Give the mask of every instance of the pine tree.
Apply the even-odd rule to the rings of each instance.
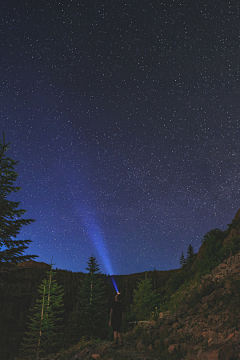
[[[82,279],[79,295],[78,325],[79,331],[79,335],[88,338],[98,338],[98,337],[102,338],[106,337],[107,327],[107,308],[105,299],[105,285],[101,277],[101,273],[95,257],[92,255],[87,263],[88,267],[85,269],[89,271],[88,272],[83,281]]]
[[[51,263],[50,270],[46,272],[47,278],[43,280],[38,290],[40,298],[36,300],[35,306],[33,309],[33,315],[30,319],[29,325],[21,346],[21,352],[24,356],[24,359],[39,359],[39,356],[47,353],[57,351],[61,340],[61,325],[62,319],[61,315],[63,312],[63,291],[62,286],[58,286],[56,280],[52,278],[57,273],[52,270],[52,265]]]
[[[182,254],[180,258],[180,264],[181,268],[186,264],[186,260],[184,256],[183,252],[182,250]]]
[[[18,176],[14,169],[18,162],[9,157],[5,156],[10,144],[6,144],[4,134],[3,135],[3,141],[0,140],[0,262],[8,262],[17,263],[37,257],[36,255],[23,255],[24,252],[28,247],[31,240],[18,240],[16,239],[21,230],[22,226],[30,224],[36,220],[30,219],[22,219],[21,217],[27,211],[22,209],[18,209],[20,202],[16,202],[6,199],[10,194],[18,192],[21,188],[13,185]]]
[[[193,248],[191,244],[190,243],[187,251],[187,263],[193,262],[192,261],[194,256],[194,252]]]
[[[152,289],[152,283],[151,279],[147,277],[146,273],[144,279],[140,279],[138,283],[137,284],[137,289],[134,289],[133,312],[135,313],[136,319],[137,320],[142,320],[147,319],[151,312],[154,311],[156,299],[156,297]]]

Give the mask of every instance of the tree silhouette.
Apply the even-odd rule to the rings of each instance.
[[[154,309],[156,300],[156,296],[153,291],[152,288],[152,282],[150,278],[148,278],[146,273],[145,272],[145,277],[144,279],[140,279],[138,283],[137,284],[137,289],[134,289],[133,310],[135,314],[136,318],[136,320],[145,320]]]
[[[64,310],[62,310],[63,304],[63,290],[61,286],[58,286],[56,280],[53,278],[56,272],[52,271],[52,263],[50,269],[47,273],[47,278],[43,280],[38,290],[40,298],[36,300],[36,304],[33,310],[33,315],[30,319],[29,326],[21,345],[21,352],[26,359],[39,359],[40,355],[48,353],[58,349],[59,342],[61,341],[61,323],[62,319],[61,315]]]
[[[18,192],[21,188],[13,185],[18,176],[14,169],[18,162],[5,155],[9,147],[10,143],[6,144],[4,133],[3,136],[3,141],[0,139],[0,262],[11,262],[16,263],[35,258],[38,256],[34,255],[23,255],[24,252],[28,247],[31,240],[17,240],[17,236],[19,235],[22,226],[30,224],[36,220],[30,219],[22,219],[21,217],[27,211],[22,209],[18,209],[20,202],[16,202],[6,199],[10,194]]]
[[[187,263],[193,262],[192,261],[194,257],[194,252],[193,248],[191,244],[190,243],[187,251]]]
[[[183,252],[182,250],[182,254],[180,258],[180,266],[182,267],[186,264],[186,260],[184,256]]]
[[[105,285],[102,279],[100,270],[95,257],[92,255],[87,263],[88,267],[85,269],[89,271],[88,272],[83,281],[82,279],[79,295],[78,325],[79,330],[79,334],[88,338],[92,337],[96,338],[101,337],[105,337],[107,329],[107,308],[105,298]]]

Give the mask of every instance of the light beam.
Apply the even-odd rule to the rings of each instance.
[[[119,291],[115,280],[113,276],[111,276],[111,280],[115,289],[118,294],[119,292]]]
[[[93,212],[82,208],[81,210],[80,208],[80,213],[86,232],[88,236],[92,242],[98,253],[109,275],[113,276],[113,270],[105,243],[103,234],[93,214]],[[114,286],[116,289],[115,285]]]

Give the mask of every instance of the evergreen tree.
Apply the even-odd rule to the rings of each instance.
[[[218,265],[222,261],[226,258],[223,255],[227,248],[228,247],[223,247],[223,242],[225,238],[228,233],[227,231],[223,231],[217,228],[211,230],[205,234],[202,240],[202,244],[201,257],[199,257],[197,265],[198,271],[202,274],[208,273]]]
[[[62,319],[61,315],[64,310],[62,310],[63,304],[63,291],[62,286],[58,286],[56,280],[53,278],[56,272],[52,271],[52,263],[50,269],[50,270],[46,272],[47,278],[43,280],[38,290],[40,298],[36,300],[36,304],[33,310],[33,315],[30,319],[28,330],[25,334],[26,335],[21,346],[21,352],[24,356],[24,359],[39,359],[39,356],[47,353],[57,351],[61,340],[61,325]]]
[[[180,258],[180,264],[181,268],[186,264],[186,260],[184,256],[183,252],[182,250],[182,254]]]
[[[133,312],[135,313],[136,319],[137,320],[142,320],[147,319],[150,314],[154,310],[156,303],[156,297],[152,289],[152,283],[151,279],[147,277],[147,274],[145,274],[145,278],[140,280],[137,284],[137,289],[134,289]]]
[[[9,157],[5,156],[10,144],[6,144],[4,134],[3,135],[3,141],[0,140],[0,262],[11,262],[16,263],[37,257],[34,255],[23,255],[24,252],[28,247],[31,240],[18,240],[16,239],[21,230],[22,226],[30,224],[36,220],[30,219],[22,219],[21,217],[27,211],[22,209],[18,209],[20,202],[16,202],[6,199],[10,194],[18,192],[21,188],[13,185],[18,176],[14,169],[18,162]]]
[[[193,262],[192,261],[194,256],[194,252],[193,248],[191,244],[190,243],[187,251],[187,263]]]
[[[87,263],[88,267],[85,269],[89,271],[88,272],[83,280],[82,280],[80,289],[79,298],[78,322],[79,334],[81,336],[85,336],[88,338],[98,338],[98,337],[102,338],[106,337],[107,329],[107,308],[105,299],[105,285],[102,279],[100,270],[95,257],[92,255]]]

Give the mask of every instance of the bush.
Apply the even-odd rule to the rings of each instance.
[[[171,276],[167,283],[167,291],[169,294],[173,294],[175,291],[179,289],[181,285],[182,285],[192,277],[192,273],[191,272],[187,267],[183,267],[182,269],[175,273]]]
[[[204,236],[202,242],[203,246],[202,251],[201,258],[198,260],[196,272],[202,275],[204,275],[210,272],[222,261],[223,261],[222,250],[223,243],[224,239],[226,236],[226,232],[216,228],[216,229],[211,230],[207,233]]]
[[[221,259],[226,259],[232,255],[235,255],[239,250],[240,252],[240,239],[239,237],[236,237],[232,238],[230,243],[223,247],[220,251],[220,255]]]
[[[153,291],[152,288],[152,282],[150,278],[147,278],[147,274],[145,274],[145,278],[144,279],[140,279],[138,283],[137,284],[137,289],[134,289],[134,297],[132,309],[132,314],[134,314],[136,320],[147,320],[149,319],[157,304],[157,299],[156,295]]]

